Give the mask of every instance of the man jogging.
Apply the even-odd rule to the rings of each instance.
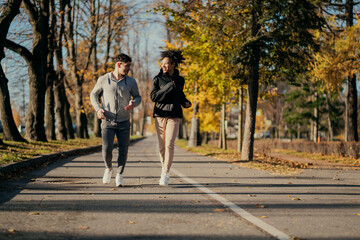
[[[130,57],[123,53],[119,55],[118,54],[115,65],[115,70],[102,76],[98,79],[96,84],[91,92],[90,97],[91,103],[95,110],[98,118],[101,119],[102,147],[102,155],[106,167],[103,178],[103,184],[109,184],[113,173],[112,162],[112,155],[114,138],[116,134],[118,144],[118,156],[117,160],[118,166],[115,181],[116,187],[123,186],[123,180],[122,176],[127,159],[128,148],[130,140],[130,110],[140,104],[141,100],[136,80],[127,75],[130,70],[132,61]],[[102,103],[100,106],[99,98],[102,97]]]

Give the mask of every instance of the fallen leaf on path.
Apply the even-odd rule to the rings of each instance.
[[[335,180],[339,181],[341,179],[339,178],[333,178],[333,180]]]
[[[256,195],[252,194],[248,194],[249,197],[256,197]]]
[[[8,229],[8,232],[11,233],[15,233],[17,231],[14,229]]]
[[[360,216],[360,213],[356,214],[359,216]]]
[[[292,198],[292,200],[303,200],[300,198]]]
[[[294,184],[292,182],[288,182],[288,184]]]
[[[85,226],[80,226],[79,229],[89,229],[91,227]]]
[[[254,205],[259,208],[265,208],[265,205],[258,204]]]
[[[113,188],[109,190],[113,191],[116,191],[118,189],[115,188]]]
[[[298,237],[291,237],[291,240],[306,240]]]
[[[135,221],[130,221],[127,223],[134,224],[137,222]]]
[[[226,210],[224,209],[217,208],[212,211],[216,212],[224,212]]]
[[[286,196],[289,198],[292,196],[288,195]]]
[[[158,198],[166,198],[166,196],[158,196]]]
[[[197,203],[201,202],[199,200],[195,200],[196,204]]]
[[[40,215],[40,213],[38,212],[30,212],[29,215]]]
[[[260,216],[260,218],[267,218],[267,216]]]

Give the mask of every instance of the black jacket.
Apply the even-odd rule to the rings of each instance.
[[[183,91],[184,83],[184,78],[180,76],[178,70],[175,69],[173,75],[171,76],[168,74],[164,74],[162,70],[160,70],[159,74],[154,77],[151,90],[150,97],[155,104],[153,113],[153,117],[160,117],[181,118],[183,117],[182,108],[181,106],[185,107],[185,103],[189,103],[191,104],[189,100],[187,100]]]

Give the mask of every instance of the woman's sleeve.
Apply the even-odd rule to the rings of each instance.
[[[184,86],[184,80],[183,78],[182,84],[180,96],[181,99],[180,100],[181,105],[185,108],[187,108],[191,107],[191,102],[187,99],[186,98],[186,97],[183,90]],[[190,103],[190,106],[186,107],[186,103]]]
[[[167,83],[167,84],[160,88],[159,84],[159,80],[158,78],[154,78],[151,89],[150,96],[151,100],[154,102],[161,102],[165,100],[169,94],[170,93],[171,93],[174,88],[173,83],[171,82]]]

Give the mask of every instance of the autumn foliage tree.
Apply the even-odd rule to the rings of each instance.
[[[200,1],[192,1],[184,2],[180,11],[170,10],[164,11],[173,15],[170,23],[180,39],[184,38],[185,49],[197,49],[196,54],[188,54],[194,56],[199,56],[193,63],[198,65],[201,72],[201,78],[208,79],[208,83],[213,81],[213,87],[207,85],[206,92],[218,91],[217,100],[224,102],[232,92],[230,86],[236,86],[236,84],[230,84],[235,71],[242,69],[241,78],[234,78],[238,80],[237,86],[241,86],[244,81],[247,85],[247,101],[242,156],[242,160],[253,160],[253,149],[257,103],[260,82],[264,84],[271,84],[278,79],[287,79],[294,82],[297,74],[306,70],[307,53],[316,45],[310,30],[321,28],[322,19],[318,16],[316,2],[309,0],[284,1],[260,0],[250,1],[213,1],[204,3]]]
[[[312,81],[321,83],[324,92],[329,95],[331,92],[339,93],[345,81],[350,79],[354,76],[359,73],[360,65],[360,46],[359,42],[360,36],[360,23],[359,21],[353,26],[347,27],[342,31],[336,31],[336,27],[334,25],[333,28],[334,32],[341,32],[338,34],[334,34],[324,31],[318,33],[318,39],[322,42],[322,47],[320,51],[314,55],[314,61],[310,64]],[[354,141],[358,141],[357,127],[357,118],[346,118],[347,120],[345,124],[346,127],[345,132],[347,136],[344,140]],[[352,90],[348,85],[348,91]],[[347,106],[348,109],[351,106]]]

